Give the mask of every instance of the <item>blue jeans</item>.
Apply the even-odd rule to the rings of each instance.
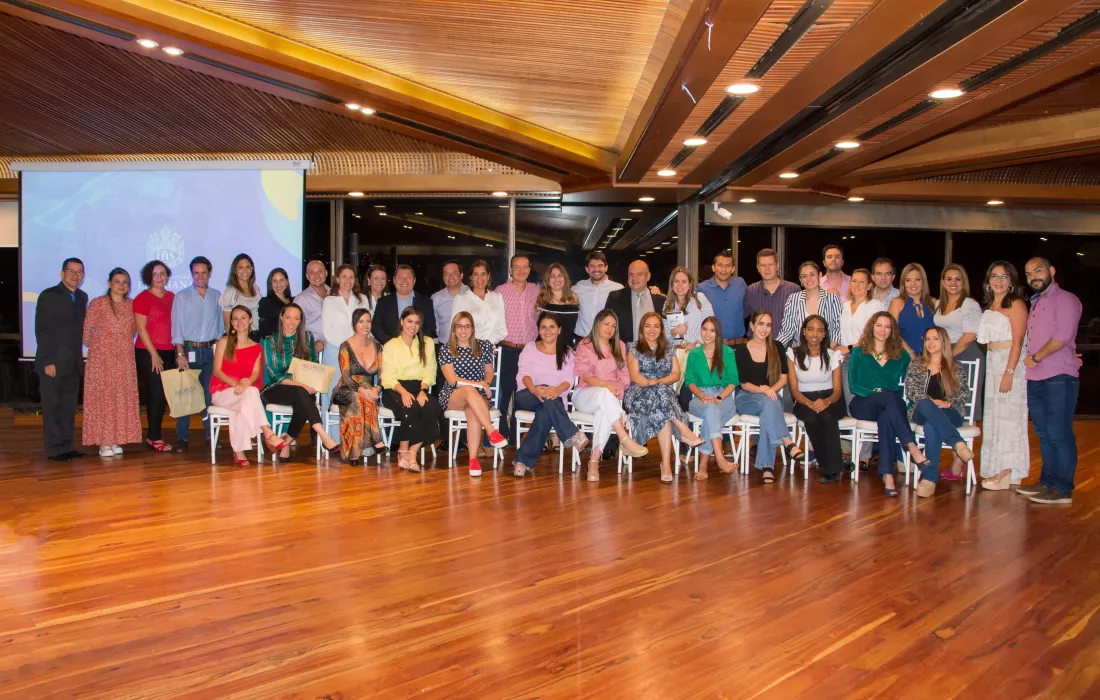
[[[781,401],[769,399],[766,395],[739,390],[735,395],[735,405],[737,413],[742,414],[759,416],[759,437],[756,454],[755,467],[761,470],[773,468],[775,457],[775,448],[783,443],[783,439],[791,437],[787,428]]]
[[[214,348],[210,347],[185,349],[185,356],[189,357],[191,352],[195,353],[195,361],[188,361],[189,369],[200,369],[199,381],[203,389],[206,406],[212,406],[210,390],[210,384],[212,375]],[[176,418],[176,425],[177,441],[188,441],[191,415]],[[201,413],[203,424],[204,439],[209,440],[209,427],[207,411],[205,408]]]
[[[702,433],[701,437],[706,441],[698,447],[701,454],[710,455],[714,452],[710,441],[715,438],[721,438],[725,424],[737,413],[735,398],[731,395],[717,403],[704,403],[693,395],[689,403],[688,411],[692,415],[703,420]],[[705,387],[698,389],[707,396],[716,397],[724,391],[724,387]]]
[[[913,413],[913,423],[924,426],[925,448],[925,455],[930,464],[922,472],[921,478],[936,484],[939,478],[939,459],[942,445],[952,448],[963,440],[957,429],[964,423],[962,416],[952,408],[940,408],[931,399],[925,398],[916,404]]]
[[[916,440],[907,418],[907,408],[900,391],[885,390],[865,396],[854,396],[849,407],[850,415],[858,420],[874,421],[877,423],[879,455],[878,473],[880,477],[893,474],[895,463],[900,455],[895,441],[900,442],[903,449]]]
[[[1027,402],[1033,425],[1038,436],[1042,462],[1040,484],[1056,490],[1067,496],[1072,495],[1077,459],[1077,447],[1073,427],[1073,418],[1080,385],[1079,378],[1066,375],[1059,375],[1043,380],[1027,380]]]
[[[562,400],[543,401],[525,389],[521,389],[514,395],[515,410],[533,411],[535,416],[533,421],[516,451],[515,462],[529,468],[533,467],[540,458],[551,429],[555,431],[562,443],[570,439],[579,431],[570,419]]]

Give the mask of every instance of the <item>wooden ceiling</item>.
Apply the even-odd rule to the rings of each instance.
[[[643,194],[665,201],[725,198],[750,192],[758,202],[865,200],[975,203],[998,197],[1013,205],[1058,205],[1098,199],[1100,137],[1088,122],[1100,105],[1100,0],[634,0],[564,0],[553,2],[502,0],[325,0],[0,0],[0,167],[11,158],[162,154],[322,153],[334,176],[483,176],[489,171],[559,187],[574,201],[634,203]],[[179,58],[136,45],[139,37],[182,48]],[[930,91],[958,87],[965,93],[955,99],[931,99]],[[759,89],[742,97],[731,96],[726,88],[742,82]],[[377,110],[370,117],[343,106],[352,101]],[[702,135],[707,143],[686,149],[683,140]],[[859,148],[838,151],[836,142],[857,140]],[[444,181],[420,179],[425,188]]]

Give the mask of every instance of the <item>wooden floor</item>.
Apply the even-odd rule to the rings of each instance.
[[[884,499],[876,479],[825,486],[796,477],[765,487],[755,474],[661,485],[652,458],[621,477],[609,468],[598,485],[558,471],[545,456],[536,477],[517,480],[497,472],[474,481],[462,470],[428,469],[425,474],[298,463],[272,468],[211,467],[200,453],[187,458],[136,451],[108,463],[96,456],[68,466],[42,460],[39,429],[12,426],[10,416],[0,432],[0,697],[7,698],[605,698],[1100,698],[1100,495],[1098,469],[1100,423],[1078,423],[1081,463],[1072,507],[1040,507],[1011,492],[964,494],[961,484],[942,485],[936,498],[918,501],[908,488],[896,502]]]

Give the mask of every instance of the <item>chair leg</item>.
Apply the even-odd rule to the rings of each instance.
[[[211,419],[212,424],[210,427],[211,432],[210,443],[210,450],[211,464],[216,466],[215,451],[216,445],[219,433],[220,433],[220,426],[212,421],[212,416]]]

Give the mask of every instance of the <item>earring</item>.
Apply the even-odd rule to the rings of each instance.
[[[237,334],[237,332],[235,328],[230,328],[228,334],[232,336],[236,336]]]

